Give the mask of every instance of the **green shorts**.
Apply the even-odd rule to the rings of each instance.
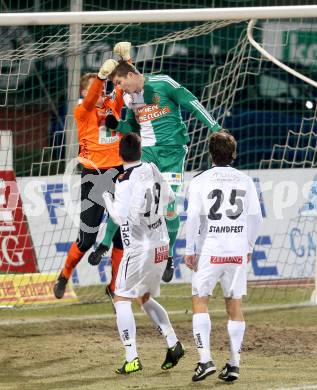
[[[142,148],[142,161],[149,162],[153,162],[158,168],[162,172],[163,176],[168,182],[172,187],[174,191],[183,184],[183,180],[184,164],[186,155],[188,149],[186,145],[179,145],[175,146],[147,146]]]

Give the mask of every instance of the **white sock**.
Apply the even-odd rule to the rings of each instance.
[[[211,322],[210,317],[208,313],[198,313],[193,315],[193,333],[195,342],[200,358],[200,363],[206,363],[211,360],[210,342],[211,326]]]
[[[126,354],[126,359],[129,363],[138,356],[136,348],[136,326],[134,317],[131,305],[131,301],[119,301],[115,303],[117,321],[117,325],[120,337],[124,345]]]
[[[231,352],[229,363],[230,365],[239,367],[240,361],[240,352],[243,339],[245,331],[245,322],[243,321],[236,321],[228,320],[227,326],[230,342],[230,354]]]
[[[150,318],[157,327],[160,332],[166,339],[167,344],[169,349],[177,343],[178,339],[170,322],[168,315],[166,311],[157,301],[151,298],[141,306],[145,312]]]

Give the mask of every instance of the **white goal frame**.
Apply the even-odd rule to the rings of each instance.
[[[100,11],[90,11],[54,12],[20,13],[4,13],[0,14],[0,26],[61,25],[68,25],[77,31],[76,39],[79,45],[81,39],[80,30],[80,26],[84,24],[147,23],[159,23],[229,20],[249,21],[248,32],[248,37],[251,44],[265,57],[277,65],[315,87],[317,87],[317,82],[308,78],[293,70],[265,51],[253,38],[252,31],[256,19],[262,20],[267,19],[280,19],[317,18],[317,5],[304,5],[302,6],[281,6],[259,7],[214,8],[178,9],[150,10]],[[316,265],[315,278],[315,288],[311,299],[311,303],[317,305],[317,254],[316,252],[315,267]],[[76,3],[76,0],[72,0],[72,4]],[[79,60],[73,57],[73,61]]]
[[[79,24],[102,24],[125,23],[140,23],[202,21],[223,20],[276,19],[303,18],[310,18],[317,17],[317,5],[305,5],[303,6],[286,6],[252,7],[220,8],[171,9],[161,10],[141,10],[137,11],[133,10],[123,11],[91,11],[69,12],[52,12],[30,13],[4,13],[0,14],[0,26],[52,25]]]

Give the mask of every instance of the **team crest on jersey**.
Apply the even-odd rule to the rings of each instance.
[[[160,101],[160,99],[159,95],[154,94],[152,98],[152,101],[153,103],[158,105]]]

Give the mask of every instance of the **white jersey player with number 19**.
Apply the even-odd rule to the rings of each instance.
[[[191,181],[189,189],[186,231],[186,250],[185,261],[188,267],[194,271],[192,277],[193,331],[194,337],[200,358],[192,380],[199,381],[216,372],[216,368],[211,358],[210,343],[211,323],[208,311],[208,300],[219,280],[222,288],[228,315],[228,330],[230,341],[230,358],[228,362],[219,374],[219,379],[229,382],[238,379],[239,374],[240,351],[245,329],[245,324],[241,307],[241,297],[246,294],[247,286],[247,263],[250,258],[259,230],[262,220],[261,209],[255,186],[251,178],[229,165],[236,156],[236,142],[233,136],[224,130],[211,135],[209,143],[209,150],[213,164],[212,168],[199,174]]]
[[[118,178],[115,188],[114,202],[110,195],[106,195],[106,207],[113,220],[120,226],[124,252],[117,276],[115,294],[129,298],[136,298],[148,292],[155,296],[159,295],[160,280],[165,268],[168,255],[169,238],[163,214],[164,209],[170,201],[174,199],[174,194],[169,184],[164,180],[162,175],[154,164],[137,162],[124,165],[125,172]]]
[[[109,193],[105,193],[105,201],[107,209],[111,217],[120,227],[124,250],[123,257],[119,267],[114,296],[118,330],[126,351],[126,362],[115,372],[119,374],[127,374],[141,370],[142,366],[137,353],[136,344],[136,328],[130,300],[138,298],[138,302],[165,338],[167,343],[167,354],[161,367],[164,371],[175,366],[184,354],[184,348],[177,338],[166,311],[158,302],[151,297],[159,295],[161,278],[166,266],[168,255],[169,238],[164,217],[164,211],[169,203],[174,200],[174,194],[169,184],[164,180],[162,175],[154,164],[141,162],[141,139],[137,134],[131,133],[121,139],[119,147],[119,153],[124,165],[124,172],[118,179],[115,186],[114,197]]]

